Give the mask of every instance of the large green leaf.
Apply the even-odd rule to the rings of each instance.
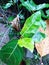
[[[0,51],[0,59],[8,65],[14,65],[12,64],[16,65],[19,65],[22,60],[24,54],[23,49],[18,46],[17,44],[17,40],[15,39],[14,39],[9,42],[4,46],[2,48]]]
[[[44,4],[35,5],[35,3],[32,4],[31,2],[27,1],[26,1],[22,3],[23,6],[30,11],[34,11],[43,9],[44,8],[49,8],[49,4],[43,3]]]
[[[35,13],[30,16],[26,21],[23,28],[22,29],[20,33],[22,37],[30,37],[34,35],[39,28],[40,26],[44,28],[45,30],[46,24],[41,18],[41,12],[39,11]]]
[[[18,44],[20,47],[24,47],[31,51],[32,53],[34,49],[34,43],[32,39],[30,38],[23,38],[18,40]]]

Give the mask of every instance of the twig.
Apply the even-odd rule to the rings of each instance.
[[[42,61],[42,57],[40,57],[40,61],[41,65],[44,65]]]

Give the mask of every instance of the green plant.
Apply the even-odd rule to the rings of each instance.
[[[22,51],[23,50],[23,48],[20,48],[17,46],[24,47],[30,50],[32,53],[34,49],[34,42],[37,42],[38,41],[39,42],[39,38],[40,38],[41,41],[43,38],[45,38],[45,34],[44,33],[42,33],[39,30],[40,27],[43,27],[44,30],[46,28],[46,23],[41,19],[41,12],[39,11],[33,14],[26,21],[23,28],[22,28],[22,31],[20,32],[21,36],[20,39],[14,39],[9,42],[9,43],[6,44],[5,46],[2,47],[2,49],[0,50],[0,59],[2,59],[2,61],[3,61],[8,64],[7,65],[13,65],[13,64],[16,65],[16,64],[19,65],[22,59],[23,59],[24,52]],[[36,39],[36,35],[39,34],[39,36],[38,36],[39,38]],[[38,33],[36,34],[36,32]],[[36,39],[35,41],[34,39]],[[39,36],[40,36],[40,37]]]
[[[19,65],[22,59],[24,54],[23,49],[18,46],[17,43],[17,39],[14,39],[9,42],[3,47],[2,48],[0,52],[0,58],[6,63],[8,64],[6,65],[14,65],[12,64],[17,65],[15,64]]]
[[[25,7],[29,12],[34,12],[40,10],[41,10],[42,14],[42,17],[46,19],[48,19],[49,17],[49,15],[45,15],[45,13],[43,11],[44,8],[49,8],[49,4],[44,3],[42,4],[36,5],[33,0],[29,0],[31,1],[24,1],[22,2],[21,0],[22,4],[21,5]],[[47,11],[46,14],[48,13]]]
[[[37,43],[43,40],[46,36],[45,34],[39,31],[39,29],[42,27],[45,31],[46,27],[46,23],[43,19],[42,21],[42,17],[48,19],[49,19],[49,10],[46,11],[46,15],[47,14],[46,16],[43,11],[44,8],[48,8],[49,6],[49,4],[44,3],[44,4],[37,5],[31,0],[30,1],[28,0],[29,1],[20,0],[21,4],[19,4],[20,10],[23,5],[27,10],[27,13],[29,11],[32,15],[31,16],[27,18],[24,24],[24,22],[22,23],[21,21],[22,25],[23,23],[24,25],[21,31],[17,33],[20,33],[21,36],[17,39],[17,38],[10,41],[5,45],[1,48],[0,53],[0,59],[8,65],[14,65],[12,64],[16,65],[20,65],[20,64],[22,60],[23,58],[24,60],[25,53],[24,48],[26,48],[30,51],[31,51],[32,54],[34,49],[35,46],[34,46],[37,41]],[[5,4],[4,9],[7,9],[13,5],[14,5],[18,2],[15,2],[18,0],[10,0],[10,2],[9,0],[7,4]],[[10,21],[14,19],[15,18],[11,16],[11,17],[8,18],[8,21]],[[25,20],[25,19],[23,19],[24,17],[21,18],[22,15],[20,15],[20,17],[21,19]],[[12,31],[11,35],[13,33]]]

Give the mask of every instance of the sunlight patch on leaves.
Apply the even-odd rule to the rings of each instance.
[[[38,30],[41,26],[44,30],[46,28],[46,24],[41,18],[41,12],[39,11],[33,14],[28,18],[27,19],[25,23],[23,28],[22,29],[20,33],[22,36],[23,37],[30,37],[34,35]]]
[[[20,47],[24,47],[31,51],[32,53],[34,49],[34,43],[32,39],[30,38],[23,38],[18,40],[18,44]]]

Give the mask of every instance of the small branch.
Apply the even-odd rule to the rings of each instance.
[[[42,57],[40,57],[40,61],[41,65],[44,65],[42,61]]]

